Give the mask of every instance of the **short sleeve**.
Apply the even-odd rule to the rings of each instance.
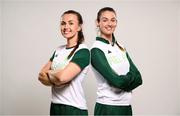
[[[71,60],[70,62],[73,62],[77,64],[81,69],[81,70],[84,69],[88,64],[89,66],[90,58],[90,53],[88,49],[84,48],[79,50],[74,54],[74,55]]]

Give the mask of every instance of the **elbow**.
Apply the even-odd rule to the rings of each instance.
[[[144,84],[143,83],[143,81],[141,77],[140,85]]]
[[[139,85],[142,85],[143,83],[142,78],[139,82]]]
[[[142,85],[143,83],[142,77],[140,73],[139,74],[139,85]]]
[[[38,79],[41,83],[42,80],[42,77],[40,76],[39,75]]]

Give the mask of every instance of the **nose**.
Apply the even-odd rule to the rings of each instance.
[[[64,29],[65,29],[69,28],[69,25],[67,24],[65,24],[61,27]]]
[[[108,25],[111,26],[112,26],[112,21],[108,21]]]
[[[69,27],[69,25],[67,23],[64,28],[65,28],[65,29]]]

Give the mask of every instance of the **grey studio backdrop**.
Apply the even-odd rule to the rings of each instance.
[[[132,58],[141,72],[144,84],[142,86],[133,91],[133,97],[132,101],[133,111],[135,115],[180,115],[180,59],[180,2],[177,0],[116,0],[97,1],[71,0],[2,0],[0,3],[0,81],[0,115],[48,115],[50,105],[51,91],[50,87],[43,86],[37,79],[38,73],[41,68],[48,60],[51,56],[55,48],[60,45],[65,44],[66,42],[59,32],[59,22],[61,14],[65,11],[71,9],[76,10],[82,14],[84,21],[83,29],[85,37],[85,42],[90,48],[96,36],[96,28],[95,23],[96,15],[99,9],[105,6],[113,7],[117,11],[118,19],[118,26],[115,33],[117,40],[126,47]],[[87,76],[84,81],[83,85],[89,110],[89,114],[93,114],[93,110],[96,98],[96,80],[90,68]]]

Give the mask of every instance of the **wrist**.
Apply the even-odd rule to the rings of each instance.
[[[51,75],[50,77],[49,73],[46,73],[49,81],[53,86],[55,85],[51,79]]]

